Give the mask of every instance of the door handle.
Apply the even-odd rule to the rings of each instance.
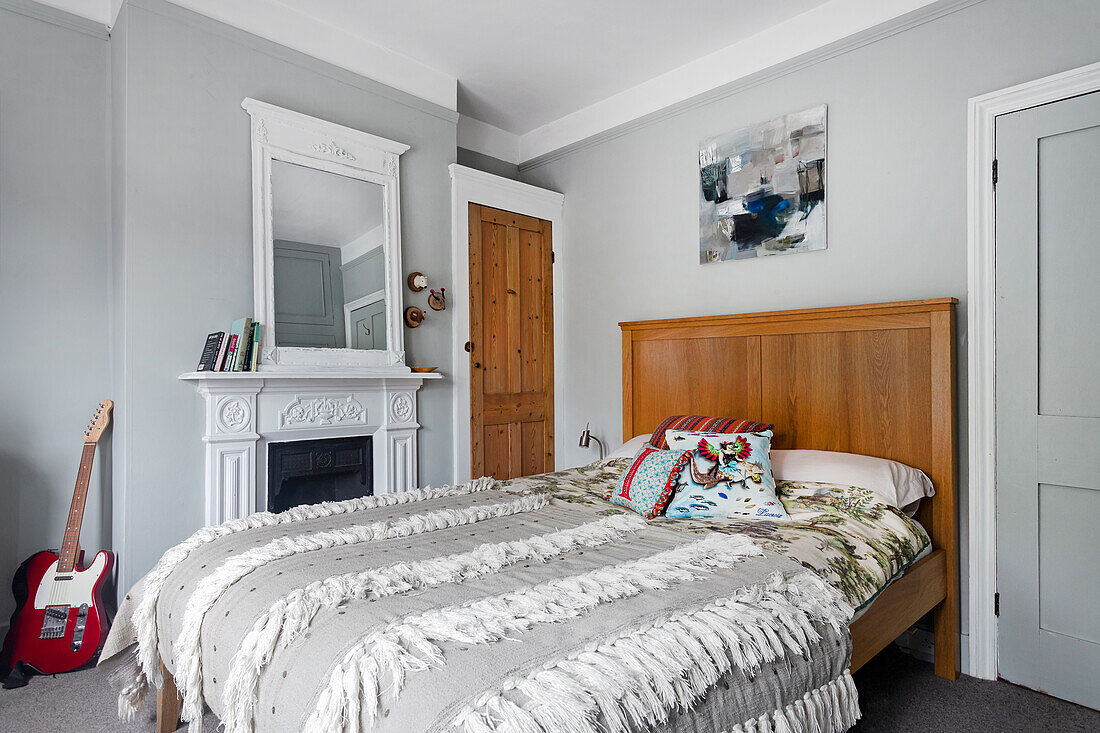
[[[470,341],[466,341],[464,345],[464,349],[467,353],[471,353],[472,351],[473,346],[471,342]]]
[[[478,369],[482,368],[479,362],[475,362],[473,365],[473,368]]]

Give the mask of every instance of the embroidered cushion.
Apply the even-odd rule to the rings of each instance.
[[[686,473],[691,460],[691,452],[660,450],[646,444],[638,451],[627,470],[608,499],[612,503],[630,508],[650,520],[660,514],[668,503],[682,474]]]
[[[673,450],[692,450],[692,461],[683,473],[674,497],[666,510],[666,516],[673,518],[729,517],[748,517],[778,520],[790,520],[777,495],[770,463],[769,451],[772,434],[770,430],[751,433],[723,434],[669,430],[666,439]]]
[[[667,431],[672,430],[704,432],[718,434],[758,432],[773,429],[774,425],[741,419],[685,415],[668,416],[656,427],[649,442],[656,448],[665,449],[669,448],[666,438]]]

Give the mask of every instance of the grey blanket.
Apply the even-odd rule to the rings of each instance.
[[[170,553],[127,597],[105,650],[103,664],[119,666],[144,638],[144,672],[122,670],[126,690],[119,710],[132,710],[158,654],[184,694],[184,718],[200,723],[204,703],[209,705],[230,731],[555,731],[570,730],[769,731],[779,727],[845,731],[859,717],[855,691],[847,671],[851,648],[847,626],[852,610],[840,593],[790,559],[758,548],[750,538],[738,535],[689,535],[650,525],[634,515],[608,514],[541,495],[519,495],[483,484],[316,510],[285,517],[270,515],[212,531]],[[156,625],[142,625],[141,602],[152,591],[155,603],[147,604]]]

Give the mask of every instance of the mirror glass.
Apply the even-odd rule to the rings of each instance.
[[[384,188],[378,184],[274,159],[271,165],[275,331],[275,346],[374,349],[387,349],[385,282],[386,266]]]

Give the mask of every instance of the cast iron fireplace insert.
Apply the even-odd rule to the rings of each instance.
[[[371,436],[268,443],[268,512],[280,512],[298,505],[341,500],[373,495],[373,452]]]

